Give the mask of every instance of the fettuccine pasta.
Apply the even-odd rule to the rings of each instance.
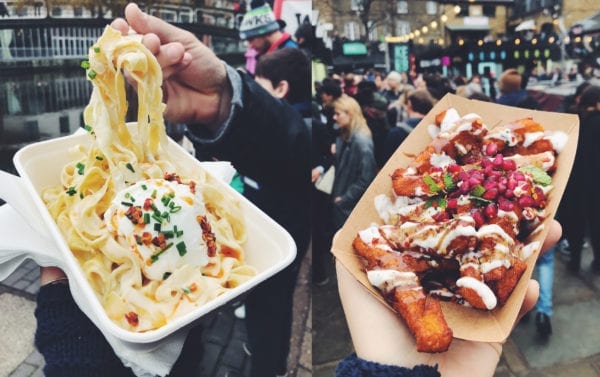
[[[158,328],[244,282],[256,274],[255,269],[244,262],[244,244],[247,236],[242,212],[236,199],[216,186],[213,178],[199,170],[189,171],[170,159],[163,117],[165,106],[162,102],[162,71],[156,59],[140,42],[139,36],[124,36],[108,26],[98,41],[89,51],[89,61],[82,63],[94,87],[89,104],[84,111],[84,119],[92,141],[89,145],[78,145],[70,151],[74,159],[63,168],[60,186],[44,189],[43,199],[109,317],[118,325],[131,331],[142,332]],[[124,71],[128,72],[137,85],[138,103],[137,123],[131,126],[125,123],[127,108]]]

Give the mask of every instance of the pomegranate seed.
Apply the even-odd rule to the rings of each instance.
[[[489,200],[493,200],[497,198],[498,192],[497,188],[493,188],[483,193],[482,198]]]
[[[500,183],[506,186],[508,181],[508,180],[506,176],[502,176],[499,181],[499,183]]]
[[[525,192],[527,193],[530,192],[531,189],[531,185],[528,183],[523,183],[525,184],[521,185],[521,189]]]
[[[448,172],[453,173],[457,173],[461,171],[461,166],[460,166],[456,164],[450,164],[447,168]]]
[[[501,200],[498,206],[500,210],[507,211],[513,211],[514,209],[514,204],[511,202],[507,200]]]
[[[542,189],[540,187],[536,186],[534,189],[533,198],[536,206],[542,206],[542,205],[546,198],[544,193]]]
[[[498,148],[497,144],[493,143],[490,143],[486,145],[486,149],[485,151],[488,156],[492,156],[496,154],[498,150]]]
[[[458,199],[456,198],[452,198],[447,200],[447,208],[450,209],[456,209],[458,205]]]
[[[501,168],[503,163],[503,158],[502,154],[497,154],[494,159],[492,163],[495,168]]]
[[[480,227],[484,225],[485,221],[485,219],[481,211],[477,210],[473,210],[475,211],[472,211],[472,216],[474,220],[477,227]]]
[[[506,184],[508,189],[513,190],[517,187],[517,180],[511,177],[507,182]]]
[[[438,172],[438,173],[443,171],[444,170],[440,167],[432,167],[431,170],[433,172]]]
[[[490,179],[491,180],[487,180],[483,185],[483,186],[485,190],[489,190],[495,188],[497,188],[497,183]]]
[[[484,175],[486,176],[490,176],[493,172],[493,167],[490,163],[490,165],[485,167],[483,170]]]
[[[476,177],[473,176],[469,178],[468,183],[472,186],[476,186],[481,184],[481,180]]]
[[[458,175],[459,180],[464,181],[468,181],[469,177],[469,176],[466,171],[461,171]]]
[[[505,193],[507,188],[505,183],[500,182],[498,185],[498,192],[501,194]]]
[[[445,221],[449,219],[449,216],[447,212],[443,211],[441,211],[432,216],[432,220],[433,219],[438,222]]]
[[[522,196],[518,199],[518,203],[520,207],[524,208],[528,207],[532,207],[534,205],[534,201],[532,197],[528,196]]]
[[[462,194],[466,194],[470,192],[470,188],[469,183],[468,181],[463,181],[459,188],[459,190]]]
[[[498,212],[498,208],[495,204],[491,203],[487,205],[484,210],[487,217],[489,220],[496,218]]]
[[[500,178],[503,176],[503,172],[501,171],[494,171],[490,174],[495,177]]]
[[[506,189],[505,193],[504,191],[504,196],[509,199],[515,198],[514,197],[514,191],[511,189]]]
[[[514,160],[509,159],[505,159],[502,164],[502,169],[506,171],[512,171],[516,170],[516,164]]]
[[[525,179],[525,175],[522,173],[517,171],[512,174],[512,178],[513,178],[517,181],[524,181]]]

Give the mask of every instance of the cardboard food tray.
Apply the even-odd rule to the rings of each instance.
[[[72,159],[68,151],[76,145],[89,145],[93,139],[86,133],[82,133],[32,144],[18,151],[14,158],[15,165],[20,175],[24,187],[37,209],[49,234],[59,250],[72,285],[77,284],[78,290],[71,288],[75,301],[98,327],[120,339],[132,343],[151,343],[159,341],[172,333],[189,325],[204,315],[243,294],[289,265],[296,257],[296,245],[289,233],[254,205],[221,180],[214,178],[215,183],[223,191],[230,193],[240,202],[247,227],[248,241],[243,245],[245,252],[245,262],[257,269],[257,274],[246,282],[226,292],[205,304],[182,316],[173,319],[160,328],[141,333],[124,330],[109,319],[87,280],[82,270],[48,211],[40,196],[43,188],[59,185],[62,168]],[[203,168],[198,161],[174,141],[169,138],[168,151],[171,160],[178,167],[176,172],[183,176],[189,176],[189,172]]]
[[[548,224],[554,216],[566,186],[575,155],[579,130],[579,121],[577,115],[528,110],[468,99],[458,96],[449,94],[442,98],[410,134],[392,156],[376,177],[358,203],[342,228],[333,238],[332,253],[353,275],[359,281],[384,304],[393,310],[385,301],[380,293],[368,281],[362,262],[353,250],[352,243],[358,232],[375,223],[382,224],[374,205],[374,198],[380,194],[393,195],[391,176],[396,168],[407,166],[432,140],[427,130],[428,126],[435,123],[435,115],[450,108],[455,108],[461,117],[469,113],[475,113],[481,116],[485,125],[490,129],[522,118],[531,117],[547,130],[561,130],[568,134],[567,144],[557,158],[557,169],[552,178],[553,189],[549,194],[549,201],[547,207],[547,217],[544,223],[544,228],[527,242],[544,241],[549,228]],[[468,340],[490,342],[502,341],[507,338],[513,326],[524,297],[528,281],[531,276],[535,262],[539,253],[539,249],[526,260],[527,269],[505,305],[490,311],[483,311],[453,303],[442,301],[442,308],[446,319],[456,338]]]

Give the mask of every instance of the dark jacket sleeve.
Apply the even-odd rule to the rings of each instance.
[[[352,354],[341,361],[338,365],[335,372],[335,377],[440,377],[437,366],[419,365],[411,369],[397,366],[380,364],[379,363],[367,361],[356,356],[356,354]]]
[[[246,183],[244,187],[244,195],[262,210],[290,232],[297,244],[299,251],[307,246],[309,236],[310,178],[310,132],[299,113],[286,103],[273,97],[248,76],[228,67],[228,74],[234,90],[234,104],[230,119],[213,139],[204,133],[206,129],[201,126],[190,126],[188,134],[196,149],[196,157],[202,160],[216,160],[230,161],[238,172],[243,176]]]
[[[37,297],[37,306],[35,312],[37,323],[35,338],[35,346],[44,357],[45,361],[44,371],[45,377],[72,377],[89,376],[134,377],[133,372],[128,368],[124,367],[100,331],[77,306],[72,297],[67,285],[59,284],[54,284],[41,287]]]

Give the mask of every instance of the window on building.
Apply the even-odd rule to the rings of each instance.
[[[354,11],[361,11],[363,7],[363,0],[351,0],[351,9]]]
[[[352,21],[347,23],[344,26],[344,32],[346,37],[350,40],[356,40],[360,39],[360,30],[359,26],[357,22]]]
[[[492,18],[496,16],[496,6],[494,5],[483,5],[483,16],[489,17],[493,17]]]
[[[408,12],[408,2],[406,1],[398,1],[397,4],[397,13],[400,14],[407,14]]]
[[[437,13],[437,2],[435,1],[427,1],[426,4],[426,13],[429,15],[436,15]]]
[[[405,21],[398,21],[397,20],[396,25],[395,35],[401,36],[409,34],[411,30],[410,23],[411,22]]]
[[[469,6],[467,5],[459,5],[460,9],[460,11],[457,15],[457,17],[468,17],[469,15]]]
[[[74,16],[79,17],[81,17],[83,14],[83,8],[80,6],[76,6],[73,8],[74,12]]]
[[[52,16],[53,16],[57,17],[62,15],[62,8],[57,6],[56,6],[52,8],[52,13],[51,11]]]

